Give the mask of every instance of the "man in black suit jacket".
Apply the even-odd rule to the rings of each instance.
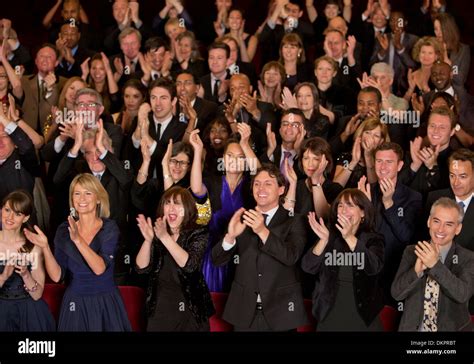
[[[365,183],[365,177],[362,178],[359,184],[359,189],[366,193],[374,206],[376,219],[375,230],[384,236],[385,246],[384,268],[382,274],[382,282],[386,304],[394,304],[390,292],[390,288],[398,268],[404,250],[414,237],[417,224],[417,218],[421,212],[422,206],[422,195],[397,181],[398,173],[403,167],[403,150],[398,144],[391,142],[386,142],[377,147],[374,152],[375,160],[375,172],[379,181],[370,185],[370,192]]]
[[[257,171],[252,184],[253,195],[257,203],[256,208],[247,210],[241,208],[233,216],[229,224],[228,231],[222,241],[215,245],[212,251],[213,264],[220,265],[226,264],[232,259],[237,262],[235,276],[223,315],[224,319],[234,325],[235,331],[276,331],[291,330],[308,322],[304,306],[301,283],[298,278],[298,269],[296,265],[303,253],[306,241],[305,225],[301,216],[289,216],[288,212],[278,202],[285,192],[285,179],[274,165],[266,165]]]
[[[406,248],[398,271],[391,290],[393,297],[397,300],[404,300],[403,313],[398,331],[472,331],[471,317],[468,310],[468,302],[474,292],[474,253],[462,247],[453,240],[462,230],[463,210],[456,202],[448,198],[442,198],[435,202],[431,210],[428,225],[431,238],[430,242],[422,241],[415,245],[411,245]],[[432,316],[435,320],[426,320]],[[432,281],[436,282],[433,287]]]
[[[132,121],[131,130],[135,130],[128,141],[127,151],[128,156],[134,169],[139,170],[142,160],[142,154],[140,150],[142,141],[144,142],[151,155],[151,161],[148,175],[161,179],[162,177],[161,161],[166,153],[167,146],[170,140],[174,142],[180,141],[183,137],[186,128],[185,124],[179,121],[179,117],[173,115],[173,109],[177,102],[176,93],[176,88],[173,82],[167,79],[161,78],[152,82],[150,86],[150,104],[144,103],[141,105],[137,117]]]
[[[184,70],[185,71],[180,71],[176,78],[176,89],[179,100],[178,104],[176,106],[176,114],[181,122],[188,125],[188,130],[199,129],[201,139],[203,139],[204,131],[208,124],[216,117],[218,106],[216,103],[203,99],[197,96],[200,87],[199,80],[196,79],[194,74]],[[191,107],[195,110],[197,119],[196,125],[189,125],[189,107]]]

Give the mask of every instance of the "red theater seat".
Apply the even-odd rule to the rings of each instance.
[[[44,287],[43,294],[42,298],[45,300],[49,307],[49,309],[53,316],[57,323],[59,317],[60,309],[64,292],[66,288],[65,285],[61,284],[50,283],[46,283]]]
[[[312,300],[310,299],[305,299],[304,302],[305,307],[307,314],[309,322],[309,324],[297,328],[297,332],[315,332],[316,328],[316,323],[315,319],[312,314]]]
[[[119,286],[119,288],[133,331],[142,332],[146,330],[145,307],[145,292],[142,288],[134,286]]]
[[[384,331],[389,332],[393,332],[398,330],[399,320],[400,322],[400,316],[398,311],[394,308],[390,306],[384,306],[383,310],[381,311],[380,316],[384,330]]]
[[[210,328],[210,332],[228,332],[233,330],[232,325],[222,319],[222,313],[223,313],[228,294],[224,293],[216,292],[211,292],[211,296],[216,312],[209,320]]]

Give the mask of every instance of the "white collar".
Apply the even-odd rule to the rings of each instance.
[[[270,223],[273,217],[277,211],[279,207],[279,205],[277,205],[277,206],[265,212],[266,211],[259,211],[263,214],[267,215],[266,220],[266,225],[267,227]]]
[[[161,123],[160,133],[161,133],[160,137],[171,121],[173,117],[173,114],[171,114],[168,118],[161,122],[157,120],[157,119],[153,113],[153,118],[155,125],[159,123],[160,125]]]
[[[462,202],[464,203],[464,212],[467,209],[474,195],[474,193],[470,193],[472,194],[467,198],[465,200],[461,200],[457,197],[455,195],[455,199],[457,203]]]

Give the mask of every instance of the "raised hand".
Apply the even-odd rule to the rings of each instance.
[[[77,223],[72,216],[68,216],[68,220],[69,226],[68,228],[71,241],[72,241],[77,244],[80,240],[81,237],[79,233],[79,228]]]
[[[239,236],[241,234],[242,234],[245,229],[246,225],[241,221],[243,215],[246,209],[242,207],[234,213],[228,225],[228,234],[227,234],[229,239],[232,240]]]
[[[370,185],[369,183],[365,183],[367,182],[367,177],[365,176],[363,176],[359,179],[358,184],[358,189],[364,193],[371,202],[371,190]]]
[[[137,224],[143,237],[144,237],[145,241],[150,242],[153,240],[154,236],[154,231],[151,218],[150,217],[146,218],[143,214],[139,214],[137,218],[136,219],[138,224]]]
[[[244,224],[252,229],[255,234],[258,234],[262,232],[266,228],[263,214],[260,212],[256,210],[251,209],[246,211],[245,211],[243,215],[243,220]]]
[[[415,248],[415,253],[416,255],[426,267],[431,269],[438,262],[439,258],[439,248],[437,244],[431,243],[431,244],[425,241],[419,241]]]
[[[167,230],[166,223],[165,219],[162,216],[161,218],[157,218],[154,225],[153,230],[158,239],[162,240],[169,236],[169,234]]]
[[[296,185],[297,181],[297,176],[295,171],[293,167],[289,162],[287,157],[284,161],[284,165],[285,175],[287,178],[290,185]]]
[[[87,79],[88,76],[90,71],[89,62],[91,58],[92,57],[89,57],[85,59],[81,64],[82,77],[84,80]]]
[[[423,140],[423,138],[421,137],[417,137],[412,141],[410,141],[410,153],[412,161],[411,165],[411,169],[416,173],[423,163],[423,160],[421,159],[420,152]]]
[[[290,108],[298,108],[296,97],[293,95],[288,87],[284,87],[283,89],[282,96],[282,102],[280,106],[284,109],[286,110]]]
[[[251,135],[251,126],[245,123],[238,123],[237,126],[238,133],[239,133],[241,137],[240,140],[240,144],[241,146],[245,146],[249,144],[249,140]]]
[[[420,150],[418,154],[419,158],[423,161],[424,165],[430,170],[437,164],[437,159],[439,155],[440,147],[439,143],[434,149],[431,147],[426,147]]]
[[[350,164],[354,167],[360,162],[362,153],[361,148],[361,137],[357,137],[355,141],[354,142],[352,149],[352,158]]]
[[[98,151],[102,154],[106,151],[106,149],[103,143],[104,132],[104,128],[102,119],[100,118],[97,122],[97,132],[95,138],[95,145]]]
[[[37,225],[34,225],[34,228],[35,232],[29,230],[25,228],[23,231],[26,238],[29,241],[35,245],[42,249],[46,248],[48,245],[48,239],[44,233],[42,231]]]
[[[143,162],[149,163],[151,160],[150,147],[148,144],[146,139],[142,139],[140,142],[140,146]],[[164,157],[163,162],[165,159]],[[166,155],[165,156],[166,158]]]
[[[354,237],[357,231],[359,224],[360,223],[354,223],[350,221],[347,217],[341,214],[338,214],[336,227],[341,233],[341,235],[346,242],[351,239],[350,238]],[[349,247],[353,248],[352,246]]]
[[[120,57],[115,57],[113,61],[116,72],[119,79],[123,74],[124,70],[124,66],[122,60],[121,61]]]
[[[198,151],[202,152],[203,148],[203,143],[200,137],[199,136],[199,131],[200,130],[196,129],[192,131],[189,138],[189,142],[193,148],[195,152]]]
[[[382,194],[382,201],[386,209],[390,208],[393,204],[393,196],[395,192],[395,187],[396,187],[395,183],[391,180],[387,178],[382,178],[384,179],[379,180],[379,184]]]
[[[322,185],[324,178],[324,173],[328,164],[328,160],[326,158],[325,154],[323,154],[317,169],[316,170],[311,176],[311,180],[313,184],[321,183]]]
[[[272,131],[272,127],[271,123],[267,123],[266,126],[267,146],[267,154],[268,156],[272,155],[275,150],[277,146],[276,136],[274,132]]]
[[[319,237],[320,241],[324,242],[326,245],[329,239],[329,231],[327,227],[325,225],[323,218],[319,217],[319,223],[316,218],[315,212],[309,212],[308,216],[308,220],[311,227],[314,233]]]

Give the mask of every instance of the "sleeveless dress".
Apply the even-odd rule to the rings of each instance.
[[[62,278],[66,278],[67,287],[63,299],[59,316],[58,331],[131,331],[131,327],[120,292],[114,281],[114,260],[119,240],[119,230],[117,224],[112,220],[103,218],[103,225],[91,242],[90,247],[105,260],[106,271],[100,275],[96,275],[91,269],[75,245],[70,239],[67,222],[62,223],[57,230],[55,240],[55,257],[62,270]]]
[[[23,281],[21,277],[18,273],[14,272],[0,289],[0,331],[17,332],[32,332],[55,331],[55,324],[54,319],[45,301],[41,299],[35,301],[23,287]],[[0,261],[0,273],[2,273],[5,267],[6,261]]]

